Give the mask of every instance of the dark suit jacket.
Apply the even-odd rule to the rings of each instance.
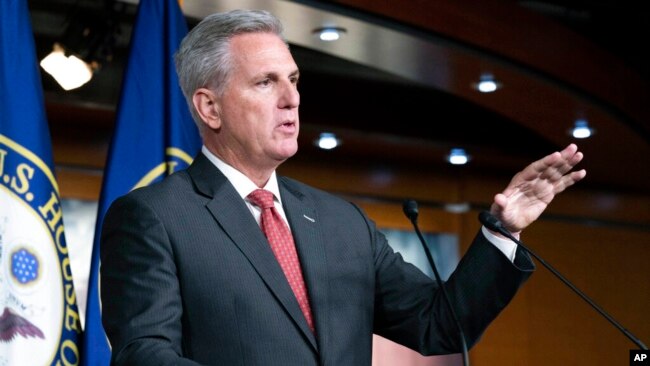
[[[112,346],[113,362],[120,365],[279,365],[307,365],[358,366],[371,364],[372,332],[377,333],[426,354],[459,352],[458,334],[434,282],[391,250],[384,237],[358,207],[342,199],[284,177],[279,178],[282,201],[294,235],[314,315],[316,336],[310,331],[287,282],[261,230],[233,186],[207,158],[200,154],[188,169],[174,174],[159,184],[136,190],[114,202],[106,215],[101,240],[101,290],[104,326]],[[446,285],[470,345],[476,341],[486,327],[509,301],[533,268],[529,258],[520,252],[514,264],[479,234]]]

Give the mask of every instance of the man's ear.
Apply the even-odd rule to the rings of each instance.
[[[199,116],[207,128],[215,130],[220,128],[221,124],[220,112],[216,94],[212,91],[206,88],[198,88],[193,95],[193,104]]]

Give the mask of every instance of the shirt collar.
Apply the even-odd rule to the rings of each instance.
[[[226,163],[210,151],[209,151],[204,144],[201,151],[226,177],[234,187],[243,200],[253,191],[259,188],[255,183],[242,173],[230,165]],[[274,171],[265,186],[261,188],[272,192],[276,200],[281,203],[279,188],[275,171]]]

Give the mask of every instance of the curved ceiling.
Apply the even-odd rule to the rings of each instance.
[[[185,0],[183,7],[185,14],[193,21],[213,12],[239,8],[257,8],[270,10],[284,22],[286,35],[301,70],[303,149],[310,153],[309,141],[320,131],[326,129],[340,133],[346,141],[341,149],[330,153],[332,158],[358,157],[377,161],[399,159],[421,164],[442,164],[442,157],[451,146],[466,147],[474,157],[471,169],[493,169],[512,173],[531,160],[575,141],[587,156],[583,164],[588,171],[588,184],[619,190],[650,191],[650,170],[647,165],[650,154],[650,89],[648,81],[619,58],[557,23],[510,1],[379,1]],[[50,101],[61,105],[73,100],[111,105],[116,98],[115,79],[121,76],[121,58],[126,53],[125,45],[112,64],[82,91],[63,95],[49,80],[44,80]],[[586,118],[597,131],[591,139],[576,141],[567,132],[576,118]],[[345,28],[348,32],[338,42],[322,42],[313,35],[313,29],[333,25]],[[481,94],[471,87],[485,73],[493,74],[504,86],[495,93]],[[46,47],[53,35],[37,23],[48,17],[39,15],[39,1],[32,1],[34,27],[38,43]]]

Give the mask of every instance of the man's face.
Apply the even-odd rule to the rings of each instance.
[[[234,36],[231,41],[232,68],[223,94],[219,99],[219,106],[221,122],[220,143],[225,145],[226,153],[236,165],[242,164],[248,168],[274,168],[297,152],[297,141],[299,126],[298,109],[300,98],[297,88],[299,73],[298,68],[291,55],[286,44],[276,35],[269,33],[250,33]]]

